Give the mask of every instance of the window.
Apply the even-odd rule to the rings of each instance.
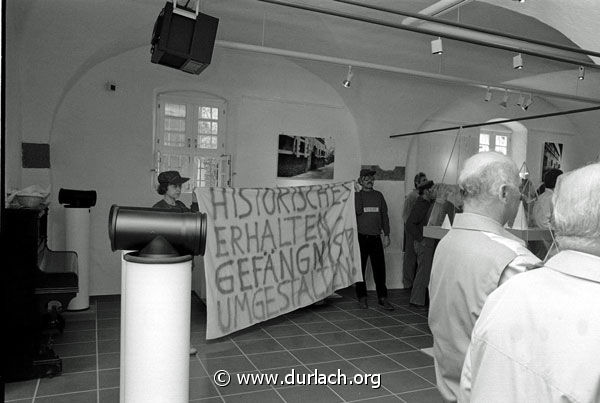
[[[505,155],[509,155],[509,150],[510,132],[505,131],[501,131],[491,130],[486,128],[482,128],[479,137],[479,152],[484,152],[492,150],[499,152]]]
[[[194,187],[231,186],[231,157],[225,154],[225,102],[217,99],[209,99],[184,93],[181,94],[162,94],[158,96],[157,109],[157,126],[154,146],[156,166],[155,171],[157,176],[160,172],[171,170],[177,170],[184,176],[192,178],[182,188],[182,192],[191,192]]]

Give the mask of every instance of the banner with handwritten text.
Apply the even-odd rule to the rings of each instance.
[[[356,226],[353,182],[294,187],[251,189],[247,188],[204,188],[197,191],[200,210],[208,215],[206,251],[204,256],[207,300],[207,339],[214,339],[324,299],[335,291],[362,280]]]

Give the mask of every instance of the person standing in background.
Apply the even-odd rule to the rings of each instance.
[[[358,182],[362,189],[355,193],[355,207],[357,218],[357,228],[361,259],[361,265],[363,281],[356,283],[356,293],[360,308],[368,309],[365,275],[367,263],[370,256],[372,270],[378,298],[379,305],[385,310],[394,310],[393,306],[389,303],[386,285],[386,270],[384,252],[384,247],[390,246],[390,230],[387,205],[382,193],[373,189],[375,170],[361,169]],[[383,233],[383,244],[381,237]]]
[[[178,171],[164,171],[159,174],[158,179],[159,184],[157,189],[158,195],[163,195],[163,199],[154,204],[153,208],[170,210],[183,213],[188,212],[198,212],[199,208],[195,191],[195,187],[192,191],[192,201],[191,208],[187,208],[184,203],[178,200],[181,194],[182,184],[186,183],[191,178],[181,177]],[[197,349],[191,346],[190,351],[190,355],[194,355],[197,353]]]
[[[404,203],[402,215],[404,226],[404,237],[403,248],[404,252],[403,265],[403,288],[408,290],[412,289],[417,267],[417,256],[414,247],[414,240],[410,234],[406,229],[408,219],[412,211],[414,205],[419,195],[418,188],[419,185],[428,181],[425,173],[419,172],[414,178],[414,188],[406,197]]]

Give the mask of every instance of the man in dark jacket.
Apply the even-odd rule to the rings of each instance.
[[[383,248],[389,246],[390,242],[389,234],[390,230],[387,205],[382,193],[373,189],[375,171],[363,168],[360,172],[359,183],[363,188],[355,194],[355,206],[357,218],[357,227],[361,258],[361,265],[363,277],[363,281],[356,283],[356,292],[360,307],[364,309],[368,308],[366,284],[364,280],[367,262],[370,256],[373,276],[375,282],[379,305],[388,310],[395,310],[387,299],[386,276],[385,260]],[[383,232],[383,244],[381,237]]]

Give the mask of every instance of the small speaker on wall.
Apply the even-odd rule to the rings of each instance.
[[[219,19],[212,16],[179,8],[168,1],[155,22],[151,43],[151,62],[174,68],[192,74],[200,74],[211,62]]]

